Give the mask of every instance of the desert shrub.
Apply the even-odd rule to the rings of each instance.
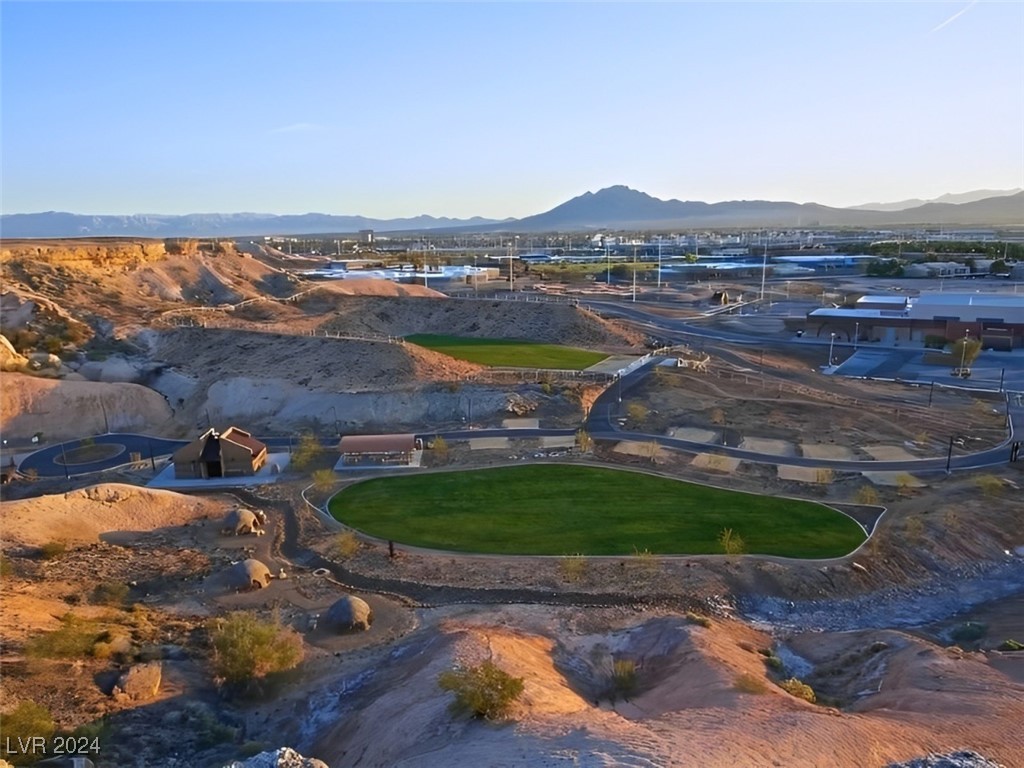
[[[50,739],[55,731],[55,724],[51,714],[47,708],[32,701],[23,701],[9,713],[0,715],[0,730],[3,734],[3,739],[0,739],[0,755],[15,765],[25,765],[33,763],[42,757],[42,750],[37,755],[25,749],[18,749],[18,743],[25,744],[36,738]]]
[[[14,570],[13,566],[9,558],[2,554],[0,554],[0,578],[8,578],[13,576]]]
[[[1001,479],[991,474],[985,474],[974,479],[974,484],[984,496],[996,496],[1002,493],[1004,486]]]
[[[915,478],[908,473],[903,472],[897,475],[895,479],[899,495],[908,495],[912,493],[914,488]]]
[[[330,469],[318,469],[313,472],[311,476],[314,488],[318,491],[325,492],[329,490],[333,485],[336,479],[334,471]]]
[[[90,602],[98,605],[123,606],[129,594],[129,589],[128,585],[123,583],[110,581],[97,584],[92,593]]]
[[[61,618],[61,628],[30,639],[26,645],[26,654],[33,657],[80,659],[92,655],[94,646],[104,633],[95,622],[85,620],[68,613]]]
[[[626,414],[629,421],[632,425],[637,425],[643,422],[649,415],[649,409],[641,403],[630,403],[626,409]]]
[[[705,628],[709,628],[713,625],[711,621],[708,617],[693,612],[688,611],[686,614],[687,621]]]
[[[784,690],[791,695],[805,700],[813,704],[816,702],[816,695],[812,688],[798,679],[792,677],[780,682],[779,686]]]
[[[356,535],[353,531],[345,531],[334,537],[331,549],[333,555],[340,559],[347,559],[357,554],[360,548],[360,543]]]
[[[627,659],[618,659],[613,662],[612,673],[612,685],[615,692],[619,695],[624,696],[628,696],[635,690],[636,684],[636,664],[633,660]]]
[[[948,342],[945,336],[928,334],[924,338],[924,347],[927,349],[943,349]]]
[[[213,648],[212,663],[216,677],[231,685],[244,684],[261,679],[270,674],[291,669],[298,665],[304,656],[301,637],[292,629],[282,625],[278,619],[262,620],[250,612],[234,612],[224,618],[215,620],[211,627],[211,640]]]
[[[586,573],[588,565],[586,558],[580,554],[562,556],[559,562],[559,566],[563,579],[573,583],[581,581],[584,577]]]
[[[655,574],[659,572],[661,567],[658,557],[646,548],[641,550],[634,546],[634,558],[633,562],[636,568],[643,573],[651,574]]]
[[[734,689],[740,692],[745,693],[759,695],[763,694],[767,692],[767,685],[764,680],[749,673],[742,673],[734,681]]]
[[[40,548],[40,557],[45,560],[50,560],[55,559],[65,553],[67,549],[67,544],[62,541],[51,541],[43,544]]]
[[[923,521],[919,518],[916,517],[908,519],[905,523],[904,528],[907,538],[913,541],[918,541],[923,535],[925,530]]]
[[[498,720],[507,717],[516,701],[522,694],[524,687],[523,679],[512,676],[489,660],[478,665],[446,671],[439,676],[438,684],[443,690],[455,693],[455,705],[457,709],[469,712],[475,716],[491,720]]]
[[[49,336],[44,339],[43,344],[44,350],[50,354],[56,355],[61,352],[63,345],[62,339],[56,336]]]
[[[879,501],[879,493],[872,485],[865,485],[858,489],[854,498],[857,503],[865,505],[878,505]]]
[[[770,649],[760,649],[758,652],[763,656],[765,665],[771,670],[777,672],[782,672],[784,667],[782,660]]]
[[[1013,639],[1007,639],[997,647],[999,651],[1020,651],[1024,650],[1024,643],[1022,643]]]
[[[449,456],[449,447],[447,442],[443,437],[435,436],[430,446],[436,457],[438,463],[447,463]]]
[[[984,623],[968,621],[954,628],[951,633],[951,638],[954,642],[961,643],[965,643],[974,642],[981,639],[986,633],[988,628]]]
[[[730,528],[727,528],[722,530],[718,537],[718,541],[726,555],[740,555],[744,553],[746,548],[743,539]]]
[[[815,482],[822,484],[831,484],[834,480],[834,471],[829,468],[820,468],[815,470]]]
[[[590,435],[586,430],[581,429],[576,432],[576,446],[581,453],[588,453],[593,450],[594,444],[593,438]]]

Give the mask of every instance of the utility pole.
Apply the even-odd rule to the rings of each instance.
[[[661,285],[662,254],[662,243],[661,238],[659,235],[658,250],[658,268],[657,283],[657,287],[660,291]]]
[[[954,440],[954,436],[950,436],[947,456],[946,469],[946,473],[947,475],[951,474],[951,459],[953,447]]]
[[[634,248],[633,272],[632,297],[632,302],[635,303],[636,301],[637,277],[637,250],[635,245]]]

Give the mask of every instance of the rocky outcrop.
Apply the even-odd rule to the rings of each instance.
[[[261,753],[244,761],[234,761],[223,768],[331,768],[328,764],[318,759],[305,757],[288,747],[283,747],[276,750]]]
[[[148,701],[157,695],[162,681],[162,664],[158,661],[133,666],[121,675],[113,689],[112,694],[115,699],[137,702]]]
[[[958,751],[953,753],[943,754],[933,754],[903,762],[890,764],[885,768],[1006,768],[1002,764],[996,763],[973,751]]]

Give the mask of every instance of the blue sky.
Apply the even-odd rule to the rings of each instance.
[[[477,3],[2,2],[2,212],[61,210],[83,213],[320,212],[387,217],[419,215],[518,217],[543,211],[580,193],[622,183],[659,197],[699,200],[782,199],[842,206],[971,190],[1024,186],[1024,2],[963,2]]]

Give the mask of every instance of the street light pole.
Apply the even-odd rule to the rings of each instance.
[[[660,291],[661,285],[662,254],[662,242],[659,236],[658,251],[658,268],[657,283],[657,287]]]
[[[859,335],[859,322],[855,322],[855,329],[854,346],[855,351],[858,347]]]
[[[610,287],[610,253],[607,241],[605,241],[606,261],[606,285]]]
[[[835,332],[831,332],[830,336],[831,336],[829,348],[828,365],[830,368],[833,363],[833,351],[836,334]]]
[[[954,436],[950,436],[947,456],[946,469],[946,473],[947,475],[951,473],[951,458],[953,447],[954,440]]]

